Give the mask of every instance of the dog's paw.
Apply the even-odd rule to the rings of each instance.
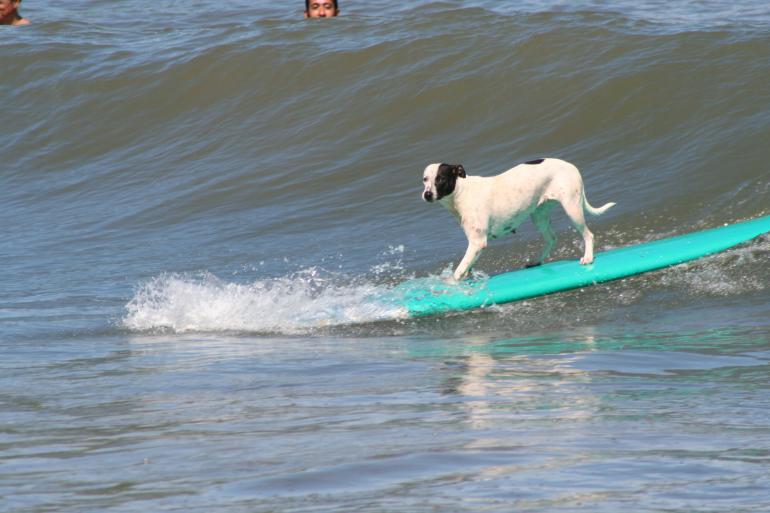
[[[592,258],[583,257],[580,261],[581,265],[588,265],[593,263],[594,259]]]
[[[462,278],[459,278],[453,275],[451,275],[443,278],[443,282],[448,285],[455,285],[459,284],[462,280]]]

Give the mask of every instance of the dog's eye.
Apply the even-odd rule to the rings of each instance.
[[[426,177],[424,177],[423,180],[423,182],[428,182],[428,178]]]

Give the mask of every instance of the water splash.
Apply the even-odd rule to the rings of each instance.
[[[138,331],[169,330],[177,333],[226,331],[291,334],[303,334],[327,327],[406,318],[407,312],[388,298],[391,286],[360,280],[349,283],[318,268],[310,268],[288,276],[245,283],[227,282],[209,273],[193,275],[167,274],[156,277],[141,285],[126,307],[127,313],[122,321],[123,327]]]

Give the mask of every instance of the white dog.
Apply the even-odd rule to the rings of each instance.
[[[424,186],[423,199],[428,202],[438,201],[457,217],[468,239],[467,251],[454,273],[455,280],[464,279],[487,244],[488,238],[494,239],[514,231],[529,216],[546,241],[539,260],[535,265],[543,264],[557,241],[550,224],[550,214],[556,203],[560,203],[576,229],[582,235],[584,243],[584,254],[580,261],[583,265],[593,263],[593,235],[586,226],[584,212],[595,216],[603,213],[616,203],[608,203],[600,208],[594,208],[586,200],[582,178],[578,170],[573,164],[557,159],[550,158],[529,161],[494,177],[467,176],[462,165],[430,164],[425,169],[423,177]]]

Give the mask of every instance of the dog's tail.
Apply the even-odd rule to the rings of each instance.
[[[589,214],[593,216],[598,216],[602,214],[612,207],[616,205],[613,201],[606,204],[601,207],[597,208],[594,207],[589,204],[586,198],[585,193],[583,193],[583,207],[585,211]]]

